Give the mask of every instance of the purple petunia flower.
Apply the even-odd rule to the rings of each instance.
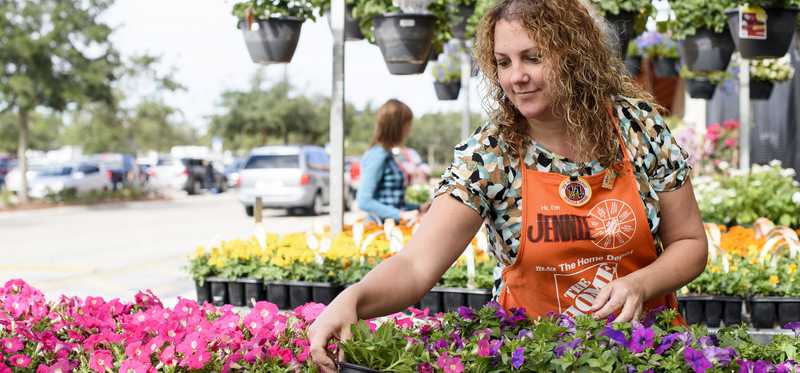
[[[667,307],[662,305],[648,311],[644,318],[643,317],[642,325],[647,326],[645,327],[650,327],[654,324],[656,320],[658,315],[664,311]]]
[[[459,351],[460,350],[464,348],[464,344],[461,336],[458,331],[454,331],[450,336],[453,341],[453,343]]]
[[[528,329],[521,329],[518,334],[517,339],[533,338],[533,333]]]
[[[707,336],[703,336],[698,339],[698,343],[700,344],[700,347],[708,347],[717,346],[718,344],[718,339],[713,335],[709,335]]]
[[[791,322],[783,326],[784,329],[790,330],[794,331],[796,337],[800,338],[800,321],[794,321],[796,322]]]
[[[768,362],[763,360],[759,360],[757,361],[756,361],[753,367],[753,373],[768,373],[772,367],[772,365]]]
[[[578,338],[575,339],[571,341],[560,345],[555,348],[554,352],[557,357],[562,357],[565,351],[566,353],[567,349],[571,350],[574,350],[582,341],[582,339]]]
[[[791,373],[795,372],[798,367],[794,362],[790,361],[786,361],[775,366],[775,372],[778,373]]]
[[[713,363],[718,363],[722,366],[726,366],[730,364],[731,360],[736,356],[736,351],[732,348],[722,348],[714,346],[710,346],[703,349],[702,352],[706,359]]]
[[[569,333],[575,333],[576,329],[576,325],[573,319],[572,319],[568,316],[562,314],[559,318],[558,323],[558,325],[567,329]]]
[[[505,342],[501,339],[497,340],[494,340],[490,341],[490,347],[489,352],[490,356],[496,356],[498,355],[500,350],[504,343]]]
[[[524,348],[522,347],[518,347],[513,351],[512,356],[512,367],[515,369],[519,369],[523,364],[525,359],[524,356]]]
[[[628,343],[626,338],[623,332],[617,330],[610,326],[606,326],[604,330],[601,333],[602,336],[605,336],[624,347],[627,347]]]
[[[434,343],[434,348],[437,350],[444,350],[448,348],[448,343],[446,339],[443,338],[438,340]]]
[[[471,321],[475,319],[476,315],[474,311],[470,308],[462,306],[458,308],[458,312],[459,314],[463,319]]]
[[[636,353],[640,353],[645,350],[653,347],[654,339],[654,333],[652,329],[639,325],[633,331],[630,342],[628,347],[630,351]]]
[[[703,353],[688,346],[687,346],[684,352],[684,358],[686,362],[692,369],[696,373],[705,373],[708,369],[712,368],[712,364],[706,358]]]

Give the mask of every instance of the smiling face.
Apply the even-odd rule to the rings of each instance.
[[[506,95],[526,119],[531,122],[537,122],[552,121],[556,119],[552,109],[552,93],[546,80],[551,68],[550,65],[529,35],[523,24],[515,20],[509,21],[501,19],[495,24],[494,41],[494,53],[500,85]]]

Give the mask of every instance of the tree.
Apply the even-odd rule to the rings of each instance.
[[[29,139],[29,125],[31,113],[41,106],[60,112],[72,104],[78,105],[98,101],[113,105],[114,99],[110,83],[116,79],[114,73],[119,63],[118,54],[109,40],[112,29],[99,20],[100,15],[113,4],[113,0],[60,1],[56,0],[5,0],[0,3],[0,10],[4,16],[0,18],[0,112],[16,112],[18,117],[19,135],[18,151],[21,175],[25,175],[27,170],[27,160],[25,156]],[[27,202],[27,180],[23,176],[20,194],[20,202]]]
[[[423,158],[433,167],[440,167],[452,163],[453,147],[462,141],[460,131],[462,118],[461,113],[455,112],[447,112],[445,113],[431,113],[425,114],[418,118],[415,118],[409,139],[407,140],[406,145],[417,150]],[[481,122],[481,117],[477,114],[472,114],[471,121],[473,129],[478,127]]]
[[[48,150],[57,148],[60,144],[60,132],[63,127],[62,117],[53,113],[32,112],[30,117],[29,136],[28,142],[31,148],[35,149]],[[0,115],[0,154],[9,154],[18,152],[19,128],[17,121],[17,117],[11,111]]]

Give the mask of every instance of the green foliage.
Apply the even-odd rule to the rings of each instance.
[[[443,112],[439,113],[429,113],[414,119],[410,136],[405,145],[417,149],[422,158],[428,162],[429,166],[434,167],[445,165],[449,165],[452,161],[453,149],[458,143],[462,141],[460,132],[461,120],[462,122],[461,113],[455,112]],[[483,120],[478,113],[472,113],[470,120],[471,126],[470,131],[478,127]]]
[[[449,54],[445,53],[440,56],[438,60],[431,65],[431,73],[436,81],[444,83],[455,82],[459,82],[461,79],[461,62],[459,56],[456,54]]]
[[[393,5],[392,0],[354,0],[353,5],[353,10],[352,14],[354,18],[358,20],[362,33],[371,44],[375,42],[373,31],[373,18],[378,15],[389,13],[395,13],[400,11],[399,7]]]
[[[724,267],[720,262],[724,259],[719,259],[715,262],[709,264],[704,272],[690,283],[686,285],[686,293],[695,294],[733,296],[748,296],[750,293],[750,284],[748,281],[748,274],[747,269],[748,263],[745,259],[738,256],[728,256],[727,259],[729,263],[728,272],[725,272]]]
[[[727,71],[712,71],[708,72],[694,71],[689,70],[684,64],[679,73],[682,78],[689,79],[703,79],[708,80],[712,83],[717,84],[731,77]]]
[[[783,82],[791,79],[794,73],[794,69],[791,64],[781,59],[763,59],[759,60],[750,60],[750,77],[754,80],[758,80],[776,82]]]
[[[257,19],[266,19],[272,17],[295,17],[304,20],[315,20],[319,15],[319,5],[312,1],[306,0],[246,0],[239,1],[233,5],[232,14],[242,21],[247,18],[248,11],[250,11],[252,16]]]
[[[749,172],[741,172],[737,170],[731,170],[728,174],[709,178],[697,178],[695,185],[695,192],[704,221],[728,225],[727,226],[752,224],[758,217],[765,217],[779,225],[790,226],[796,229],[800,224],[800,184],[794,180],[794,170],[781,168],[779,162],[769,166],[754,165]]]
[[[61,117],[56,113],[45,111],[31,113],[29,127],[28,148],[40,150],[51,150],[56,148],[61,144],[60,133],[64,125]],[[0,153],[16,154],[18,149],[19,133],[19,126],[17,116],[9,112],[0,114]]]
[[[476,31],[479,24],[484,15],[491,7],[496,2],[493,0],[475,0],[475,10],[473,14],[469,19],[467,25],[467,34],[470,38],[475,36]]]
[[[351,340],[341,344],[341,348],[344,352],[346,361],[351,362],[378,370],[382,372],[412,373],[416,372],[417,356],[423,353],[422,344],[408,344],[405,337],[410,337],[411,329],[402,329],[397,327],[392,323],[385,323],[379,326],[373,334],[369,326],[365,321],[361,321],[351,326],[352,336]]]
[[[609,14],[617,15],[621,12],[632,12],[636,14],[634,22],[636,33],[642,32],[645,28],[647,20],[655,11],[655,8],[652,4],[652,0],[592,0],[592,2],[596,4],[602,16],[605,16]]]
[[[424,203],[429,202],[431,198],[431,194],[430,189],[427,185],[419,184],[415,184],[417,185],[412,185],[406,188],[405,195],[405,202],[420,205]]]
[[[450,268],[443,276],[440,282],[441,286],[452,288],[468,288],[468,277],[467,268],[465,263],[460,263],[462,264]],[[494,284],[493,277],[493,273],[496,263],[494,260],[488,260],[481,263],[477,263],[475,269],[475,288],[480,289],[492,289]]]
[[[748,5],[752,6],[769,7],[795,7],[800,6],[800,0],[735,0],[733,7],[743,6]]]
[[[640,57],[642,56],[642,52],[638,47],[637,43],[633,40],[631,40],[628,44],[626,51],[626,57]]]
[[[670,6],[676,17],[668,22],[668,27],[672,32],[672,36],[678,40],[682,40],[689,36],[694,35],[699,29],[708,29],[717,33],[727,32],[727,17],[724,11],[736,7],[736,0],[682,0],[670,2]]]

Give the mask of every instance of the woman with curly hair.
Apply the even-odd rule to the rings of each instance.
[[[674,291],[702,273],[707,257],[707,244],[699,211],[691,186],[686,153],[677,146],[651,98],[628,77],[602,21],[580,0],[506,0],[497,2],[484,16],[477,31],[476,58],[488,82],[491,119],[455,149],[453,163],[444,175],[431,209],[403,251],[380,264],[359,283],[350,287],[333,301],[310,328],[312,357],[326,372],[334,368],[323,347],[331,337],[348,338],[350,325],[357,320],[390,314],[417,302],[457,259],[483,222],[488,227],[491,251],[496,260],[494,299],[507,308],[522,307],[534,318],[554,312],[575,316],[590,314],[597,318],[616,317],[616,321],[631,321],[654,309],[678,307]]]

